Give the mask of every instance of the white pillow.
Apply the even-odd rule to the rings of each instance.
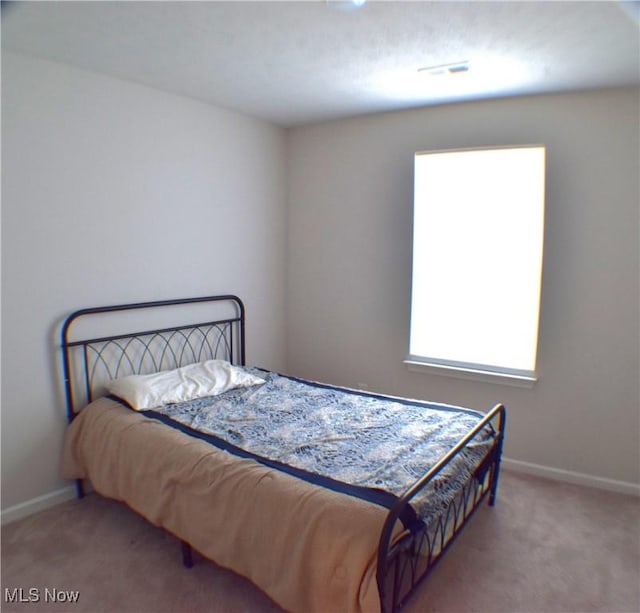
[[[124,400],[135,410],[153,409],[171,403],[183,402],[198,398],[218,395],[231,389],[266,383],[263,379],[254,376],[224,360],[210,360],[200,363],[192,364],[173,370],[146,375],[132,375],[112,380],[106,386],[107,391]]]

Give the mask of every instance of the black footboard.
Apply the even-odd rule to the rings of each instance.
[[[426,577],[452,543],[483,500],[488,496],[490,505],[495,504],[506,418],[504,405],[498,404],[444,457],[410,488],[403,495],[389,513],[382,530],[378,551],[377,580],[382,613],[397,611],[406,603],[422,580]],[[428,487],[432,480],[469,445],[482,430],[491,426],[495,432],[494,440],[487,454],[446,509],[427,525],[423,523],[393,539],[394,530],[404,510],[419,492]]]

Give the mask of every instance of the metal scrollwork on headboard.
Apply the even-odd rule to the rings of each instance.
[[[244,305],[238,297],[231,295],[223,295],[139,303],[82,309],[69,315],[62,326],[62,348],[64,379],[68,418],[70,422],[81,407],[103,393],[106,382],[112,379],[134,374],[146,374],[175,368],[209,359],[224,359],[236,364],[245,365],[244,318]],[[168,307],[184,307],[186,318],[188,307],[201,304],[213,307],[206,321],[182,320],[180,324],[139,331],[124,330],[120,327],[118,333],[95,335],[83,334],[81,338],[75,338],[71,329],[81,321],[94,323],[107,314],[118,312],[124,315],[122,324],[131,325],[126,318],[126,314],[135,311],[149,312]]]

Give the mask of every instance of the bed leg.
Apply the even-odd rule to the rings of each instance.
[[[500,472],[501,456],[502,446],[502,439],[498,446],[495,460],[491,472],[491,482],[489,498],[488,504],[492,507],[495,506],[499,478]]]
[[[183,565],[187,568],[192,568],[194,563],[193,564],[192,550],[191,546],[185,541],[181,541],[182,555],[183,561]]]
[[[502,452],[506,421],[506,412],[503,405],[500,412],[499,425],[500,433],[495,456],[494,465],[492,469],[491,481],[489,500],[489,506],[494,506],[496,501],[496,497],[502,456]]]
[[[497,462],[494,468],[494,470],[488,503],[491,507],[495,506],[497,490],[499,471],[499,465]]]
[[[85,493],[82,479],[76,479],[76,494],[78,499],[80,499],[84,498]]]

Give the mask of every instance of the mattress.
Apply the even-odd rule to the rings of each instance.
[[[402,492],[439,459],[483,417],[480,413],[448,406],[354,392],[250,368],[266,380],[265,384],[149,411],[135,412],[113,398],[101,398],[82,410],[67,430],[64,455],[65,477],[89,479],[98,493],[124,502],[147,519],[180,537],[208,558],[250,579],[284,608],[293,611],[378,611],[380,607],[375,577],[378,540],[388,509]],[[480,464],[493,437],[489,427],[413,504],[413,514],[396,527],[397,535],[412,527],[413,522],[433,522]]]
[[[167,405],[143,413],[241,457],[248,457],[313,483],[390,508],[408,488],[455,445],[484,416],[477,411],[442,404],[384,396],[317,383],[255,368],[243,368],[265,384],[239,388],[220,395]],[[405,517],[406,524],[416,519],[429,523],[450,501],[482,460],[493,441],[493,429],[488,425],[413,503],[414,517]]]

